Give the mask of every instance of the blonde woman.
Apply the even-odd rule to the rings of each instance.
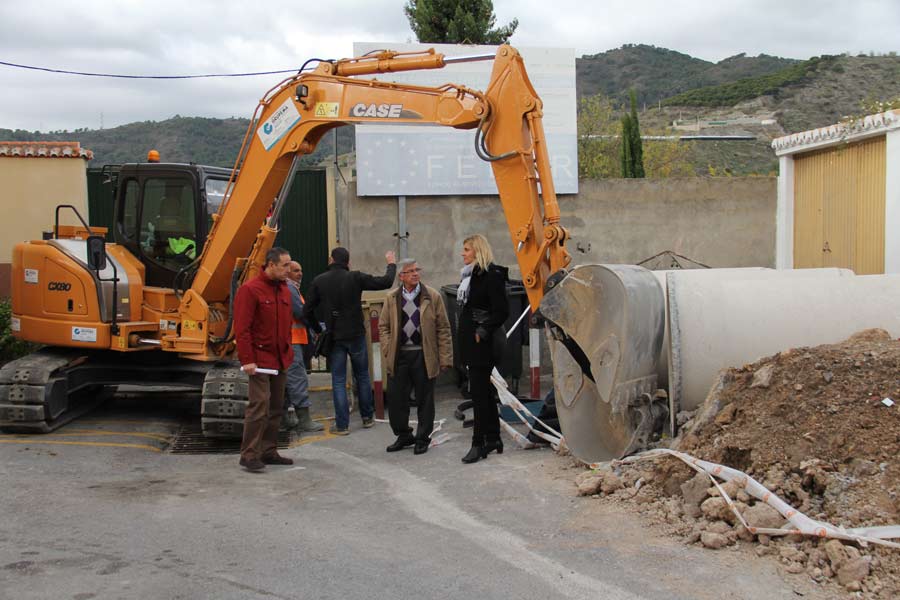
[[[492,450],[502,454],[503,444],[500,438],[499,416],[490,379],[491,372],[502,354],[502,348],[505,341],[502,326],[508,317],[508,306],[505,293],[507,268],[493,264],[493,254],[486,237],[476,234],[466,238],[463,243],[462,258],[464,263],[457,295],[457,303],[461,310],[457,334],[462,362],[468,368],[470,387],[474,409],[474,423],[472,445],[469,451],[461,460],[465,463],[473,463],[487,456]]]

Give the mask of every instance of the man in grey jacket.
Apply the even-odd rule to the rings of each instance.
[[[294,355],[293,361],[287,372],[286,397],[286,425],[290,428],[296,428],[300,431],[307,432],[323,431],[324,425],[312,420],[310,413],[310,405],[308,376],[305,368],[303,347],[309,343],[308,323],[303,315],[304,299],[300,291],[300,286],[302,279],[302,267],[297,261],[292,261],[289,266],[288,281],[288,286],[291,296],[293,319],[291,333],[291,339]]]

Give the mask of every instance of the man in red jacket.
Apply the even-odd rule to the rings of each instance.
[[[234,327],[238,356],[243,370],[249,377],[249,402],[246,410],[241,451],[240,465],[252,473],[263,470],[266,464],[292,465],[294,460],[277,454],[277,436],[283,412],[287,371],[292,362],[291,332],[292,316],[291,297],[286,283],[291,259],[286,249],[275,247],[267,252],[263,272],[240,287],[234,300]],[[276,375],[257,373],[260,368],[277,371]]]

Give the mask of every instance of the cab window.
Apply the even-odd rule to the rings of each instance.
[[[216,179],[208,178],[205,183],[205,189],[207,206],[208,232],[212,226],[212,215],[217,214],[224,200],[224,196],[228,183],[228,179]]]
[[[178,269],[192,261],[196,256],[196,240],[195,201],[192,187],[190,181],[158,178],[149,178],[144,182],[143,199],[140,223],[140,242],[143,254],[166,268]]]
[[[122,207],[123,212],[122,225],[122,234],[128,239],[133,240],[137,240],[137,223],[138,213],[139,185],[138,181],[134,179],[129,179],[126,184],[124,199]]]

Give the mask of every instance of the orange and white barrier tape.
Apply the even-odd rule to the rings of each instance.
[[[750,476],[736,469],[702,460],[680,452],[668,449],[654,449],[614,462],[629,463],[671,455],[683,461],[695,470],[708,476],[738,520],[750,533],[774,536],[797,534],[825,538],[843,539],[857,542],[863,545],[870,543],[900,549],[900,543],[887,540],[900,538],[900,525],[895,525],[872,527],[846,528],[815,520],[793,508]],[[775,509],[785,518],[792,527],[778,529],[750,527],[735,506],[733,501],[718,482],[716,476],[726,482],[735,480],[745,492]],[[597,468],[593,463],[590,468]]]
[[[561,433],[556,431],[530,412],[508,389],[506,382],[495,367],[491,376],[491,380],[497,391],[502,404],[509,407],[521,422],[526,425],[530,432],[547,441],[556,450],[566,445]],[[523,435],[517,431],[501,418],[500,423],[515,441],[522,447],[526,449],[537,447],[535,443],[531,442]],[[534,421],[541,424],[549,433],[536,430],[525,415],[531,416]]]

